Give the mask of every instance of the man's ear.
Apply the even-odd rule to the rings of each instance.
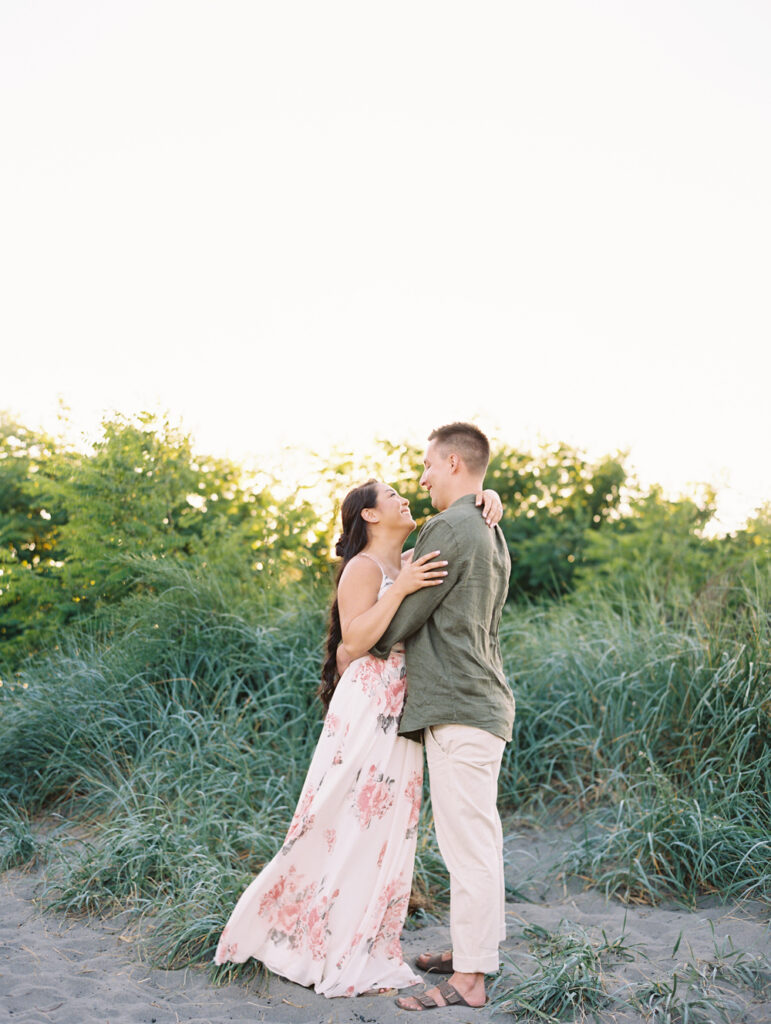
[[[460,467],[460,460],[457,454],[451,453],[448,458],[450,469],[452,473],[457,472]]]

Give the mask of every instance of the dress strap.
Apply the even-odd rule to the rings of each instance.
[[[372,555],[364,551],[360,551],[358,555],[363,555],[371,560],[379,567],[383,577],[387,579],[391,579],[380,561]]]

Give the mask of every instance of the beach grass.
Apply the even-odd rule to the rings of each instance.
[[[53,813],[78,825],[78,838],[48,842],[48,901],[71,913],[104,914],[127,908],[151,922],[153,958],[167,966],[209,961],[237,895],[282,844],[321,725],[321,710],[315,696],[325,628],[327,593],[313,587],[244,586],[242,580],[216,568],[135,560],[134,570],[144,581],[131,597],[65,635],[46,657],[38,657],[0,687],[0,857],[5,868],[41,854],[34,821]],[[761,580],[708,615],[693,596],[674,608],[646,592],[604,600],[588,596],[545,607],[512,607],[504,615],[501,634],[506,670],[518,702],[515,735],[501,769],[500,802],[503,813],[558,814],[583,824],[583,834],[568,848],[563,866],[622,898],[653,902],[665,896],[691,902],[706,892],[726,898],[771,896],[769,582]],[[412,910],[429,915],[446,900],[447,883],[425,804],[417,856]],[[600,1001],[590,979],[582,999]]]
[[[606,960],[625,960],[633,957],[622,935],[610,940],[595,941],[580,927],[562,922],[556,930],[550,931],[539,926],[527,926],[522,935],[528,940],[527,967],[510,961],[508,972],[499,976],[492,988],[492,1004],[499,1010],[541,1021],[559,1021],[566,1017],[582,1019],[620,1002],[610,989],[604,971]]]
[[[678,609],[665,609],[650,595],[614,602],[597,600],[509,614],[503,630],[504,657],[518,705],[514,741],[506,750],[500,793],[505,806],[538,805],[552,812],[559,807],[583,825],[583,834],[566,854],[565,868],[602,886],[607,893],[650,902],[671,894],[690,903],[701,893],[714,893],[725,899],[749,895],[768,897],[771,890],[771,643],[769,586],[758,581],[757,590],[742,589],[738,609],[711,619],[694,613],[693,602]]]
[[[16,806],[3,797],[0,801],[0,872],[16,867],[32,863],[40,858],[44,847],[35,834],[29,816],[24,809]]]
[[[490,1004],[495,1010],[515,1015],[517,1020],[551,1024],[602,1019],[626,1019],[624,1011],[636,1011],[655,1024],[726,1024],[745,1018],[746,1008],[766,995],[770,986],[769,959],[761,954],[713,940],[714,956],[700,960],[689,950],[680,949],[680,937],[673,948],[669,964],[652,961],[629,940],[625,931],[610,939],[604,930],[595,935],[573,922],[563,919],[554,930],[528,924],[519,936],[527,942],[527,951],[515,958],[509,955],[490,989]]]

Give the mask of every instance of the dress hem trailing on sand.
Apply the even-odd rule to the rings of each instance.
[[[405,696],[406,675],[403,651],[394,648],[386,662],[367,655],[351,663],[335,689],[290,828],[281,849],[241,895],[220,938],[214,963],[244,962],[252,956],[275,973],[328,996],[352,996],[371,989],[410,986],[422,981],[403,960],[400,937],[409,904],[422,790],[423,746],[396,734]],[[391,581],[384,576],[380,597]]]

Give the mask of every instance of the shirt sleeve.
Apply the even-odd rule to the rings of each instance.
[[[424,625],[458,580],[460,575],[459,552],[452,528],[438,517],[426,524],[421,530],[415,548],[413,560],[436,550],[441,551],[436,559],[449,561],[445,568],[448,574],[440,585],[421,588],[405,597],[381,638],[369,650],[375,657],[386,658],[394,644],[404,640]]]

